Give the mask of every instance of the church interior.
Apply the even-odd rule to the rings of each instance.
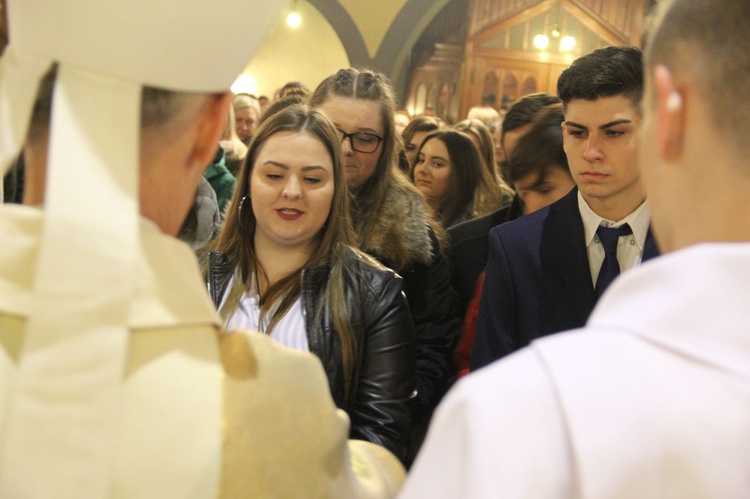
[[[655,0],[383,0],[375,4],[358,0],[289,0],[286,9],[267,35],[264,43],[236,81],[232,90],[270,97],[288,81],[300,81],[313,90],[324,77],[344,67],[369,67],[386,74],[396,88],[399,105],[413,115],[429,112],[453,124],[466,116],[467,111],[488,96],[497,108],[505,107],[521,96],[536,92],[554,92],[558,75],[576,58],[608,45],[640,45],[645,19]],[[0,51],[6,46],[9,36],[3,5],[10,0],[0,0]],[[248,29],[252,29],[252,21],[248,19]]]

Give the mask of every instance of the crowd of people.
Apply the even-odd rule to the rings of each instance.
[[[221,50],[236,67],[255,49],[218,36],[190,41],[203,56],[185,57],[186,47],[164,42],[187,26],[138,31],[153,47],[135,67],[131,16],[118,19],[110,49],[122,58],[121,67],[91,61],[76,43],[40,49],[27,41],[58,12],[52,3],[40,20],[31,8],[12,11],[8,21],[23,33],[0,59],[0,103],[13,111],[0,115],[2,165],[6,200],[0,214],[0,493],[4,497],[431,497],[745,497],[750,494],[750,399],[745,303],[750,295],[750,226],[743,214],[750,190],[746,161],[750,95],[733,84],[750,78],[750,56],[737,49],[748,36],[749,7],[736,0],[673,0],[661,2],[647,29],[645,53],[633,46],[602,47],[575,60],[557,79],[557,95],[537,92],[512,102],[501,117],[488,99],[456,124],[399,110],[389,78],[371,69],[343,68],[312,89],[291,81],[270,102],[225,90],[230,69],[210,54]],[[70,28],[102,13],[86,0]],[[142,1],[135,8],[170,7],[174,0]],[[210,10],[182,21],[198,25],[211,19]],[[120,122],[105,125],[107,110],[123,110]]]

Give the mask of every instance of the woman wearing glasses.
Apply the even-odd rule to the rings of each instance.
[[[211,296],[226,322],[227,329],[254,329],[289,347],[314,353],[323,363],[335,404],[347,412],[351,420],[350,437],[381,444],[403,460],[409,443],[411,417],[408,402],[415,385],[414,332],[400,277],[351,245],[352,237],[339,136],[327,118],[304,105],[294,105],[272,115],[261,125],[251,143],[222,232],[201,259]]]
[[[425,427],[431,413],[444,393],[453,374],[451,353],[460,325],[455,316],[454,299],[450,285],[450,271],[435,234],[442,229],[432,218],[422,196],[398,168],[399,145],[395,133],[393,91],[385,76],[374,72],[342,69],[322,82],[311,96],[310,104],[319,108],[336,126],[342,142],[347,183],[353,196],[352,219],[358,247],[401,275],[414,322],[417,353],[417,394],[415,399],[416,437],[412,453],[419,447],[419,431]]]

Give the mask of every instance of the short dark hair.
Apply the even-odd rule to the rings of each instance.
[[[750,151],[750,87],[747,83],[750,79],[750,29],[750,3],[746,0],[690,0],[669,2],[659,6],[653,28],[646,36],[646,59],[649,69],[661,63],[670,70],[678,82],[685,76],[694,81],[702,96],[707,101],[714,125],[725,133],[740,151]]]
[[[509,160],[509,177],[512,182],[516,182],[528,175],[535,173],[539,175],[539,180],[543,180],[549,170],[556,167],[562,168],[567,171],[568,165],[567,157],[563,148],[563,136],[561,124],[564,120],[562,105],[558,103],[546,107],[538,113],[529,130],[518,142]]]
[[[604,97],[625,96],[637,107],[640,102],[643,92],[643,54],[639,48],[632,46],[611,46],[596,50],[575,60],[570,67],[563,71],[558,80],[557,87],[557,92],[565,107],[571,100],[580,99],[592,101]]]
[[[546,106],[560,102],[560,98],[554,95],[546,93],[536,93],[524,96],[513,103],[502,121],[502,131],[503,133],[521,128],[533,121],[537,113]]]

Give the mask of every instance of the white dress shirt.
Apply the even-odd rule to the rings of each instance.
[[[251,289],[243,294],[236,312],[227,322],[226,331],[243,330],[255,331],[266,334],[270,320],[278,305],[278,301],[265,315],[262,325],[259,319],[260,311],[258,289],[254,284]],[[305,320],[301,305],[301,299],[298,298],[269,334],[273,340],[289,348],[304,351],[309,351],[309,347],[306,333]],[[223,299],[225,299],[232,286],[233,277],[228,286]],[[253,284],[256,279],[252,279]]]
[[[578,191],[578,205],[584,227],[585,241],[592,280],[592,284],[596,286],[597,278],[605,256],[604,249],[596,233],[599,226],[610,228],[617,228],[627,223],[632,230],[632,234],[620,237],[617,249],[617,256],[621,272],[628,270],[640,264],[650,223],[650,208],[647,200],[626,217],[618,221],[612,221],[605,219],[594,213]]]

